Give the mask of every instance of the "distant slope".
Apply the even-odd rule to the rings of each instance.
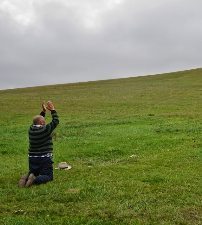
[[[110,113],[110,117],[114,116],[119,117],[127,115],[155,113],[162,114],[182,114],[186,113],[191,114],[199,114],[199,106],[201,105],[202,87],[202,69],[196,69],[194,70],[190,70],[166,74],[129,78],[98,81],[79,83],[54,85],[38,87],[26,88],[0,91],[0,101],[2,114],[3,113],[7,112],[8,108],[15,106],[14,109],[10,109],[12,116],[17,112],[24,113],[26,109],[29,117],[31,115],[35,112],[36,113],[41,101],[50,99],[55,102],[59,110],[62,114],[68,113],[71,117],[78,119],[81,117],[89,119],[89,112],[92,118],[97,119],[107,116],[107,113]]]

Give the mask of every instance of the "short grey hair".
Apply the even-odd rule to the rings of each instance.
[[[33,125],[39,125],[40,118],[41,119],[44,117],[40,115],[36,115],[35,117],[34,115],[33,121]]]

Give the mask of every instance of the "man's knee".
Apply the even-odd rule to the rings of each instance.
[[[53,176],[44,175],[40,175],[36,177],[34,184],[41,184],[46,183],[53,180]]]

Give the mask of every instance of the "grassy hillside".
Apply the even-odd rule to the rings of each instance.
[[[202,139],[202,69],[188,71],[152,76],[83,83],[40,87],[0,91],[0,108],[1,112],[0,127],[0,224],[34,224],[38,225],[53,224],[65,224],[69,225],[84,224],[93,225],[142,224],[202,224],[202,201],[201,176],[202,166],[201,161]],[[68,171],[61,171],[55,170],[54,181],[44,185],[32,187],[28,189],[18,189],[17,184],[19,177],[27,171],[27,152],[28,142],[27,131],[34,115],[39,114],[41,101],[50,99],[55,103],[60,119],[60,124],[54,135],[54,161],[56,166],[58,162],[67,161],[72,165],[72,169]],[[50,114],[46,119],[50,122]]]

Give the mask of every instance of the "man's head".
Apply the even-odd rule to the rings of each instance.
[[[33,125],[45,125],[45,118],[43,116],[39,115],[38,115],[34,117],[33,120]]]

